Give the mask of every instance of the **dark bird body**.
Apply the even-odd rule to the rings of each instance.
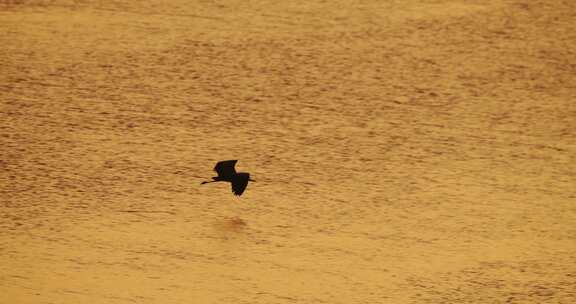
[[[221,161],[217,163],[214,169],[217,172],[218,176],[212,177],[213,181],[205,181],[200,184],[203,184],[215,182],[230,182],[232,185],[232,191],[235,195],[240,196],[245,190],[247,186],[249,181],[255,181],[250,178],[250,174],[243,172],[236,172],[235,167],[237,160],[228,160],[226,161]]]

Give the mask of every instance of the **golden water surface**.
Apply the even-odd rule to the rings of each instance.
[[[144,303],[174,304],[393,303],[576,303],[576,2],[557,0],[170,0],[36,0],[1,0],[0,5],[0,304]],[[237,170],[249,172],[255,180],[241,197],[232,196],[229,183],[199,184],[212,176],[216,161],[238,158]]]

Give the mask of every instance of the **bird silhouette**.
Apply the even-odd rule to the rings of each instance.
[[[205,181],[200,184],[203,184],[215,182],[230,182],[232,185],[232,191],[235,195],[240,196],[245,190],[247,186],[249,181],[256,182],[250,178],[250,174],[243,172],[236,172],[235,168],[236,160],[219,161],[214,168],[218,175],[217,177],[212,177],[213,181]]]

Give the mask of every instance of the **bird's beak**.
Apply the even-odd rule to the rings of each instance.
[[[255,180],[249,179],[249,181],[256,182]]]

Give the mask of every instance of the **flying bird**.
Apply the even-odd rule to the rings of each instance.
[[[215,182],[230,182],[232,185],[232,191],[235,195],[240,196],[245,190],[247,186],[249,181],[255,181],[250,178],[250,174],[245,172],[236,172],[235,168],[236,160],[219,161],[214,168],[218,175],[217,177],[212,177],[213,181],[205,181],[200,184],[203,184]]]

